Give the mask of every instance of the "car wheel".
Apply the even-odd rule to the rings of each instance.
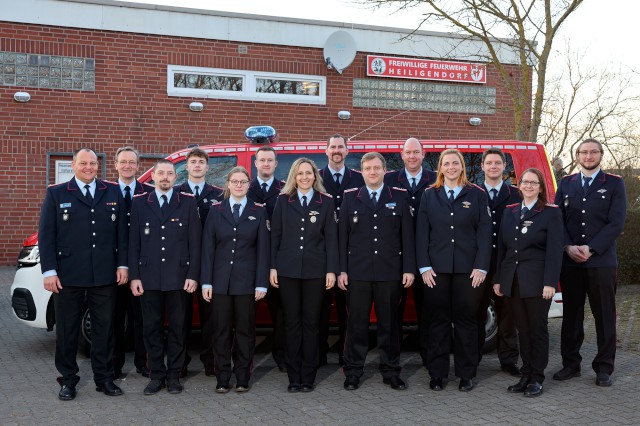
[[[79,349],[83,352],[85,356],[89,357],[91,352],[91,320],[89,311],[88,306],[84,306],[83,313],[81,319],[81,331],[79,341]]]
[[[496,349],[497,345],[498,331],[498,326],[497,313],[495,309],[494,302],[492,299],[487,309],[487,316],[485,324],[485,343],[483,348],[483,352],[486,353],[490,352]]]

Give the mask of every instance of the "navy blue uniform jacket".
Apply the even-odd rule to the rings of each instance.
[[[518,203],[522,201],[517,187],[511,185],[504,181],[495,199],[491,200],[488,194],[488,201],[491,212],[492,226],[492,251],[490,267],[487,275],[488,282],[492,282],[493,277],[497,270],[497,252],[499,233],[502,219],[505,208],[509,205]]]
[[[223,189],[209,184],[205,182],[203,189],[196,201],[201,222],[202,227],[204,227],[210,208],[215,203],[223,199]],[[183,184],[174,188],[174,191],[182,192],[192,194],[191,188],[186,180]]]
[[[596,252],[584,263],[575,263],[565,252],[564,261],[566,266],[575,267],[617,267],[616,240],[623,230],[626,216],[626,196],[624,183],[621,177],[600,171],[595,180],[591,183],[587,195],[583,196],[581,173],[565,176],[561,181],[554,201],[561,209],[564,221],[564,245],[587,245]]]
[[[366,187],[345,192],[339,219],[340,272],[347,272],[350,280],[367,281],[385,281],[402,280],[403,273],[416,273],[415,256],[414,222],[406,190],[385,185],[380,193],[375,209]]]
[[[284,182],[274,179],[266,194],[265,194],[256,178],[252,178],[247,195],[249,199],[257,203],[264,204],[268,214],[268,218],[271,218],[280,192],[284,186]]]
[[[202,253],[202,284],[212,284],[214,294],[237,295],[245,295],[254,294],[257,287],[269,288],[270,234],[267,224],[267,210],[249,199],[240,217],[240,222],[236,225],[232,214],[229,199],[225,200],[212,206],[203,232]]]
[[[199,281],[201,240],[201,226],[197,211],[196,201],[193,195],[174,191],[169,202],[167,214],[163,217],[155,191],[135,196],[132,203],[129,244],[129,280],[140,279],[145,290],[158,290],[162,291],[183,290],[186,278]]]
[[[401,170],[393,171],[386,174],[384,180],[386,185],[403,188],[407,190],[408,197],[414,213],[414,223],[421,199],[422,194],[426,188],[434,183],[437,177],[435,172],[423,168],[421,179],[416,182],[416,190],[412,192],[411,185],[411,179],[406,175],[406,171],[403,167]]]
[[[448,200],[445,187],[436,188],[431,187],[424,191],[419,209],[416,228],[417,264],[418,268],[427,267],[432,267],[435,273],[461,273],[470,274],[473,269],[489,270],[491,255],[491,218],[488,206],[488,198],[484,190],[473,184],[464,186],[452,205]]]
[[[78,186],[74,177],[68,182],[48,187],[41,210],[38,239],[42,272],[56,270],[62,286],[78,286],[85,287],[106,285],[117,283],[116,271],[119,266],[127,266],[127,242],[128,232],[126,206],[117,184],[96,179],[96,188],[92,205],[87,201],[82,190]]]
[[[348,189],[359,188],[365,185],[364,180],[360,172],[345,167],[344,176],[341,177],[341,181],[339,186],[335,183],[335,179],[331,170],[327,166],[319,171],[323,181],[323,185],[325,188],[327,193],[333,197],[335,209],[339,211],[344,197],[343,192]]]
[[[296,194],[291,197],[283,193],[278,197],[271,223],[271,269],[277,269],[278,275],[286,277],[303,279],[324,278],[327,272],[340,273],[339,261],[337,220],[332,197],[319,191],[315,191],[305,212]]]
[[[502,219],[498,249],[498,270],[492,282],[501,284],[501,291],[506,297],[511,297],[514,278],[517,276],[521,298],[534,297],[542,297],[543,286],[557,287],[562,265],[563,235],[562,216],[560,210],[554,205],[547,205],[539,202],[521,219],[521,203],[511,205],[506,208]]]

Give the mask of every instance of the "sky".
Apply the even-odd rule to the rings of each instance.
[[[584,51],[584,63],[599,69],[603,67],[617,67],[624,71],[634,70],[640,74],[640,56],[636,40],[631,30],[638,25],[637,19],[640,14],[640,1],[630,0],[586,0],[569,18],[561,29],[559,37],[554,43],[554,49],[564,51],[567,39],[573,51]],[[394,13],[394,9],[373,9],[353,0],[273,0],[269,1],[259,0],[135,0],[135,2],[245,13],[364,24],[414,29],[419,25],[421,13],[417,7],[407,11]],[[424,27],[421,29],[439,31],[443,28]]]

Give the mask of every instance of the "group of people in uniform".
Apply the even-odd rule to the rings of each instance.
[[[249,392],[255,344],[255,302],[266,297],[274,324],[273,357],[279,369],[288,374],[288,392],[313,392],[318,368],[327,362],[329,314],[333,299],[337,308],[339,328],[338,358],[345,374],[344,389],[359,389],[369,345],[370,311],[375,308],[380,373],[385,384],[398,391],[408,387],[401,378],[400,351],[404,305],[410,287],[415,300],[422,362],[430,374],[430,388],[438,392],[447,386],[452,352],[460,391],[472,391],[482,353],[487,305],[494,299],[498,317],[498,354],[502,369],[520,379],[507,391],[533,397],[541,395],[549,356],[548,310],[560,282],[563,292],[564,312],[561,341],[563,368],[553,376],[558,381],[580,376],[585,296],[589,300],[596,324],[598,353],[592,364],[598,386],[611,386],[615,354],[616,237],[622,232],[627,205],[622,178],[601,171],[602,145],[591,138],[580,143],[575,153],[582,170],[561,180],[552,205],[542,171],[532,168],[521,172],[517,188],[503,178],[507,159],[502,151],[492,147],[481,155],[485,181],[479,187],[467,181],[464,155],[454,148],[441,152],[436,172],[423,168],[424,150],[418,139],[410,138],[402,146],[403,169],[387,173],[385,157],[375,151],[362,155],[360,172],[345,166],[348,151],[345,138],[336,133],[327,140],[328,165],[321,170],[308,157],[295,160],[284,183],[276,179],[277,153],[269,146],[260,147],[254,156],[257,175],[252,179],[244,167],[234,167],[227,175],[224,189],[207,184],[208,154],[196,147],[186,157],[187,182],[176,187],[176,168],[170,160],[158,160],[152,171],[153,187],[135,180],[140,154],[129,146],[116,151],[117,184],[97,179],[98,159],[92,148],[80,148],[74,153],[72,165],[75,176],[68,182],[48,187],[41,212],[39,242],[45,289],[54,292],[57,337],[55,363],[59,372],[60,400],[74,400],[79,379],[76,352],[83,305],[87,302],[92,322],[91,364],[97,391],[116,397],[124,392],[113,382],[121,373],[124,362],[123,315],[128,310],[133,317],[136,371],[150,379],[143,393],[151,396],[166,387],[169,393],[181,393],[189,359],[187,345],[195,292],[202,325],[202,361],[206,376],[217,376],[216,393],[229,393],[233,377],[236,392]]]

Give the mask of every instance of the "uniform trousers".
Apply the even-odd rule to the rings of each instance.
[[[288,377],[291,384],[301,384],[310,385],[314,384],[319,363],[319,329],[321,309],[325,292],[326,278],[310,279],[301,279],[278,276],[279,289],[284,317],[285,353]]]
[[[522,377],[528,378],[530,382],[542,383],[545,378],[544,371],[548,364],[549,352],[548,313],[552,299],[545,300],[541,296],[522,298],[520,296],[519,285],[516,278],[513,283],[512,296],[506,300],[511,309],[516,324],[520,345],[520,354],[524,364],[521,369]]]
[[[342,290],[336,285],[330,290],[325,292],[321,314],[320,327],[320,357],[325,359],[329,348],[328,342],[330,323],[330,315],[333,301],[335,300],[335,304],[338,322],[338,341],[336,346],[338,354],[341,358],[343,354],[347,324],[347,299],[346,292]]]
[[[563,267],[561,275],[561,281],[564,311],[561,332],[561,352],[564,366],[579,371],[581,360],[580,349],[584,340],[584,309],[585,299],[587,295],[595,323],[598,351],[592,363],[592,368],[596,373],[601,372],[609,374],[613,374],[616,349],[616,309],[615,302],[617,269],[613,267],[581,268]]]
[[[214,327],[213,338],[214,367],[216,376],[219,383],[228,385],[232,372],[231,364],[232,356],[232,345],[234,352],[234,371],[238,384],[247,386],[251,375],[252,364],[255,348],[255,295],[234,295],[214,294],[211,302]]]
[[[447,378],[449,373],[451,347],[452,323],[455,329],[453,344],[455,375],[465,379],[471,379],[476,376],[478,361],[477,312],[484,289],[484,283],[474,289],[471,284],[472,280],[469,273],[458,274],[444,273],[438,273],[435,279],[436,285],[432,288],[425,285],[424,290],[424,314],[423,318],[428,328],[427,353],[427,368],[431,376],[435,378]]]
[[[283,310],[278,288],[271,287],[266,296],[269,310],[272,321],[273,333],[272,356],[277,365],[285,364],[285,348],[284,317]]]
[[[148,364],[151,379],[177,379],[183,366],[186,354],[186,347],[185,338],[187,327],[185,319],[188,306],[192,300],[192,294],[182,290],[165,291],[153,290],[145,290],[141,297],[141,304],[143,316],[143,334],[148,357]],[[167,334],[167,364],[164,363],[164,329],[165,309],[167,314],[168,327]]]
[[[142,314],[139,297],[133,296],[130,289],[129,282],[125,285],[118,286],[115,314],[114,334],[115,338],[114,369],[118,370],[122,370],[125,362],[125,357],[127,342],[127,336],[125,332],[127,328],[133,332],[134,354],[134,365],[139,369],[145,366],[147,361],[143,337],[142,322]]]
[[[347,305],[348,311],[347,330],[345,338],[344,357],[345,364],[344,371],[345,375],[359,377],[363,376],[363,369],[369,346],[369,332],[371,305],[373,301],[377,320],[377,342],[380,356],[379,363],[379,369],[384,379],[399,375],[401,368],[399,364],[400,356],[400,337],[399,333],[397,311],[402,291],[402,285],[400,281],[365,281],[349,280],[347,291]]]
[[[76,360],[81,320],[85,298],[87,302],[91,320],[91,363],[95,383],[100,385],[114,379],[113,356],[114,347],[113,330],[113,321],[115,309],[117,287],[115,283],[111,285],[83,287],[64,286],[59,292],[53,294],[56,320],[56,342],[55,365],[62,376],[59,380],[60,385],[76,386],[79,381],[79,368]]]
[[[410,289],[413,293],[418,329],[418,339],[419,351],[421,358],[421,362],[425,367],[428,357],[426,343],[428,340],[428,328],[423,320],[424,296],[424,286],[422,282],[421,275],[417,270],[415,274],[416,280]],[[406,293],[403,293],[403,298],[406,298]],[[402,332],[401,328],[400,332]]]
[[[213,351],[213,332],[214,326],[212,316],[212,311],[210,302],[205,301],[202,295],[202,291],[198,287],[197,294],[198,305],[201,327],[201,343],[202,347],[200,355],[200,358],[203,364],[212,363],[214,358]],[[192,307],[187,315],[189,323],[191,320]],[[189,325],[189,330],[192,328]]]
[[[519,354],[518,345],[518,337],[514,320],[511,310],[510,304],[502,297],[495,295],[492,285],[485,285],[482,300],[478,310],[477,318],[478,328],[478,341],[479,359],[481,359],[483,354],[486,337],[486,331],[485,327],[487,319],[488,310],[491,300],[493,300],[497,323],[497,351],[499,360],[501,365],[513,364],[514,365],[518,363]],[[488,277],[485,281],[489,283],[492,281]]]

